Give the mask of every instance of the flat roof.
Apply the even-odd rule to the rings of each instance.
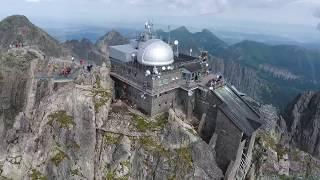
[[[188,70],[188,71],[192,73],[195,72],[196,72],[202,69],[202,67],[200,63],[198,62],[194,63],[191,63],[183,66],[184,68]]]
[[[179,53],[179,54],[178,58],[177,56],[174,56],[174,62],[177,63],[183,62],[187,62],[191,61],[196,60],[199,58],[188,55]]]
[[[110,48],[115,49],[119,51],[127,53],[131,53],[135,51],[138,51],[134,48],[133,48],[131,44],[126,44],[124,45],[110,46]]]

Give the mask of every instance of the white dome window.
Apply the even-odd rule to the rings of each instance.
[[[138,52],[138,62],[145,65],[154,66],[162,66],[172,64],[174,61],[174,54],[172,48],[166,43],[159,39],[151,39],[144,43],[141,43],[140,48]]]

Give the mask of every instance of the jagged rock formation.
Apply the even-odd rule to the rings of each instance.
[[[191,48],[193,51],[192,55],[196,56],[199,55],[201,50],[206,50],[210,53],[212,54],[216,54],[226,49],[227,48],[227,44],[223,41],[217,37],[210,31],[208,29],[204,29],[200,32],[192,33],[184,26],[178,28],[173,30],[170,33],[172,43],[175,39],[179,41],[179,48],[180,52],[188,54]],[[162,30],[158,30],[160,31],[157,31],[157,36],[158,35],[165,40],[169,40],[169,33]]]
[[[25,16],[19,15],[15,15],[6,18],[0,22],[0,52],[5,52],[9,49],[10,45],[15,45],[18,43],[22,43],[29,46],[35,46],[45,53],[48,56],[55,56],[57,57],[62,55],[63,51],[58,42],[53,38],[45,32],[31,23]]]
[[[274,107],[269,105],[263,105],[260,109],[262,119],[266,121],[266,125],[260,131],[257,136],[257,142],[255,146],[253,162],[250,173],[248,174],[248,178],[253,180],[254,179],[288,179],[293,178],[308,179],[318,179],[320,175],[320,161],[311,155],[305,152],[301,151],[302,147],[297,147],[290,142],[291,137],[286,128],[286,123],[284,119],[279,115]]]
[[[309,153],[318,158],[320,158],[320,131],[319,133],[320,125],[320,93],[312,92],[307,92],[300,95],[289,105],[285,111],[284,116],[289,133],[292,138],[292,143],[296,145],[299,148]]]
[[[56,83],[51,79],[35,79],[36,73],[43,67],[44,60],[43,55],[35,50],[25,48],[14,51],[10,59],[1,59],[1,64],[7,66],[11,65],[12,69],[23,67],[26,85],[22,88],[12,87],[8,82],[12,77],[7,74],[1,74],[1,94],[7,95],[9,90],[24,95],[19,97],[19,101],[8,99],[6,112],[1,114],[0,126],[2,138],[0,142],[0,177],[15,179],[106,179],[190,179],[219,179],[223,177],[222,171],[216,166],[214,149],[204,142],[189,125],[178,118],[172,110],[168,116],[159,116],[154,119],[149,119],[122,103],[111,104],[112,94],[112,84],[109,74],[109,69],[104,66],[95,68],[93,72],[81,74],[74,82],[62,83]],[[5,114],[13,109],[15,113],[9,117]],[[17,103],[20,107],[16,109],[12,108]],[[17,57],[16,61],[13,57]]]
[[[117,45],[126,44],[130,41],[128,39],[124,37],[118,32],[113,30],[109,32],[100,38],[96,43],[96,45],[100,51],[105,53],[108,54],[108,46],[112,46]]]
[[[76,40],[72,40],[64,42],[62,45],[67,49],[71,50],[71,53],[76,55],[76,58],[78,58],[93,61],[97,64],[101,66],[102,62],[107,62],[108,58],[106,51],[104,52],[103,52],[94,45],[90,40],[86,39],[82,39],[81,41]]]

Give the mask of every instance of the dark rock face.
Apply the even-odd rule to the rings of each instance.
[[[218,74],[222,74],[227,81],[234,85],[238,89],[243,92],[244,92],[249,96],[255,99],[259,100],[263,99],[262,94],[263,90],[266,89],[265,82],[261,79],[257,77],[258,72],[255,70],[248,67],[244,66],[241,65],[236,62],[231,61],[227,61],[217,58],[212,57],[210,61],[210,65],[213,72]]]
[[[107,54],[104,52],[100,51],[90,40],[86,39],[82,39],[81,41],[75,40],[67,41],[64,43],[63,44],[64,47],[70,50],[71,50],[72,54],[76,55],[77,57],[82,59],[94,61],[97,64],[102,64],[102,62],[106,62],[108,59]]]
[[[62,49],[57,41],[45,32],[31,23],[25,16],[18,15],[14,15],[6,18],[0,22],[0,52],[4,52],[9,49],[10,45],[15,45],[18,43],[22,43],[29,46],[36,46],[48,56],[52,56],[59,57],[62,53]]]
[[[115,31],[111,31],[109,32],[98,40],[96,43],[96,45],[101,52],[108,53],[108,46],[111,46],[125,44],[129,42],[129,40],[121,35],[119,32]]]
[[[285,119],[288,130],[292,138],[292,143],[302,150],[307,152],[311,154],[316,158],[320,158],[320,98],[320,92],[307,92],[300,95],[288,106],[283,115]]]

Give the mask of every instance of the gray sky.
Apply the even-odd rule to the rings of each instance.
[[[320,22],[320,0],[2,0],[0,8],[0,18],[15,14],[23,14],[29,17],[33,21],[41,22],[43,26],[54,26],[59,22],[62,24],[78,23],[94,25],[105,25],[114,23],[133,24],[143,22],[147,19],[152,19],[155,23],[162,24],[171,24],[184,25],[194,27],[209,28],[222,27],[235,28],[250,29],[270,31],[278,28],[280,33],[282,28],[284,32],[288,29],[292,31],[304,31],[309,29],[314,33],[318,23]]]

